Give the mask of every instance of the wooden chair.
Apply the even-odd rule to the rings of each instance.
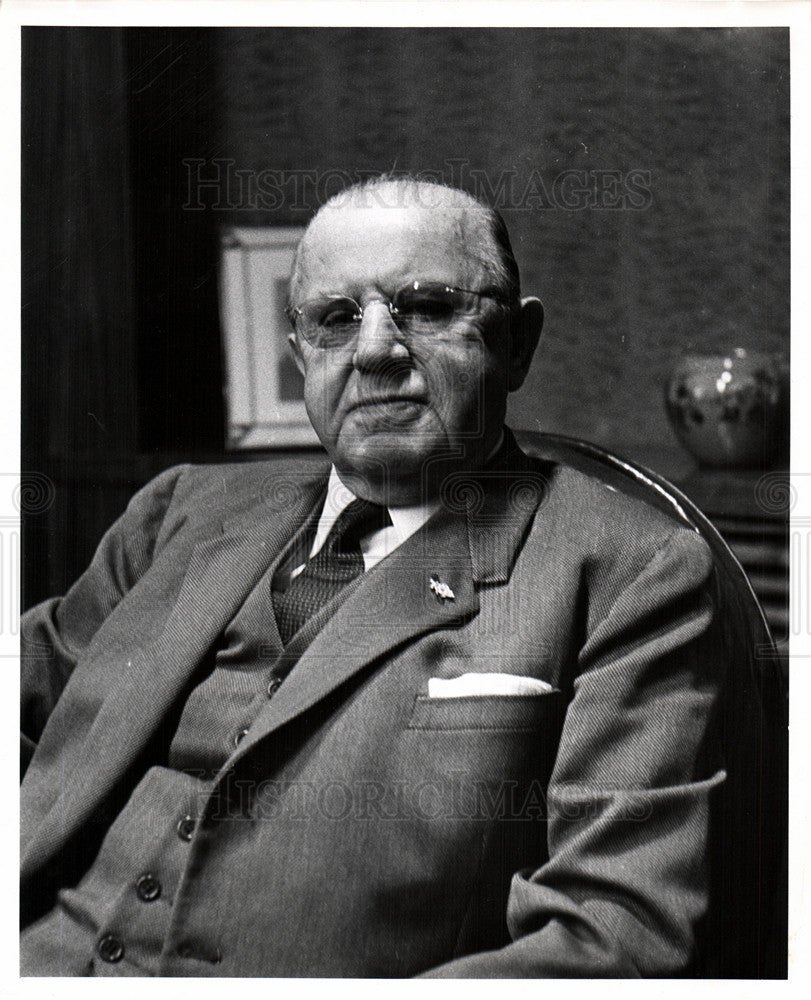
[[[747,577],[726,542],[695,504],[662,476],[589,443],[557,435],[522,432],[515,435],[529,455],[566,464],[652,506],[703,536],[715,559],[717,600],[722,612],[728,667],[721,722],[728,776],[716,806],[710,857],[711,899],[709,912],[700,936],[701,954],[694,975],[711,978],[786,978],[787,970],[788,713],[786,687],[767,622]]]

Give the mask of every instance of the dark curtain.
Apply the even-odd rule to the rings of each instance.
[[[60,28],[26,28],[23,32],[22,156],[23,322],[23,445],[26,455],[127,452],[137,447],[137,379],[135,356],[132,256],[132,200],[124,40],[121,30]],[[50,394],[44,399],[36,387],[47,386]]]
[[[217,219],[210,213],[187,212],[183,158],[216,154],[216,100],[212,29],[152,29],[23,27],[22,35],[22,469],[40,484],[45,476],[53,483],[52,502],[23,510],[23,607],[64,589],[86,565],[103,531],[119,514],[134,489],[171,462],[220,455],[223,441],[222,379],[217,296]]]

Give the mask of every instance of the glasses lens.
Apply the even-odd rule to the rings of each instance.
[[[346,297],[337,297],[327,299],[309,300],[300,307],[298,329],[299,333],[313,346],[320,348],[341,347],[351,341],[359,329],[361,309],[353,299]]]
[[[430,334],[446,330],[456,315],[465,311],[458,292],[444,285],[419,282],[408,286],[396,292],[392,300],[393,313],[398,324],[402,328],[417,334]]]

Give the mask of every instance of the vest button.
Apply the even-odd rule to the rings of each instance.
[[[267,694],[268,698],[272,698],[281,685],[282,683],[281,678],[275,677],[269,682],[267,689]]]
[[[111,963],[115,963],[121,960],[124,955],[124,946],[118,938],[112,935],[106,935],[97,942],[97,951],[100,957],[106,962]]]
[[[234,746],[237,747],[248,733],[250,731],[246,728],[241,730],[235,734],[234,739]]]
[[[146,902],[150,902],[155,900],[160,896],[162,889],[160,881],[151,874],[144,874],[136,881],[136,892],[140,900]]]
[[[195,821],[193,817],[189,815],[185,815],[177,824],[177,833],[180,838],[185,841],[190,841],[193,835],[195,826]]]

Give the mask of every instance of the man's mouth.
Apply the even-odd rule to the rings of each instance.
[[[424,397],[413,395],[389,394],[374,394],[376,395],[365,396],[357,400],[350,405],[349,411],[357,408],[378,406],[395,407],[399,405],[426,405],[427,401]]]

